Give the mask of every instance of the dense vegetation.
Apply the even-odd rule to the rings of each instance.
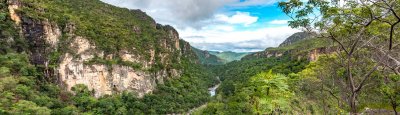
[[[204,51],[193,47],[192,49],[196,54],[199,59],[200,63],[206,65],[221,65],[226,63],[227,61],[210,53],[209,51]]]
[[[0,53],[4,53],[15,50],[19,52],[26,50],[27,44],[21,36],[20,38],[17,27],[14,23],[15,22],[10,19],[10,13],[9,15],[8,9],[6,4],[6,0],[0,0],[0,43]],[[12,39],[14,40],[9,40]]]
[[[289,21],[289,26],[303,29],[311,33],[317,33],[314,39],[308,39],[280,47],[267,49],[266,51],[277,51],[297,57],[298,54],[306,54],[313,49],[320,48],[331,49],[314,62],[301,66],[302,69],[295,71],[289,68],[300,66],[291,65],[281,69],[284,70],[290,69],[288,73],[277,71],[272,68],[263,72],[254,72],[251,74],[242,74],[255,70],[254,64],[249,70],[240,67],[248,67],[245,62],[250,60],[244,60],[232,63],[243,63],[238,66],[227,67],[229,72],[241,71],[235,74],[224,73],[220,76],[231,76],[223,81],[218,95],[214,101],[209,104],[207,108],[203,109],[198,113],[207,114],[327,114],[371,114],[375,113],[382,114],[398,114],[400,102],[399,93],[399,72],[400,64],[399,58],[398,31],[400,4],[399,0],[366,0],[360,1],[356,0],[344,1],[325,1],[311,0],[307,1],[293,0],[283,2],[279,2],[279,8],[294,20]],[[293,59],[292,61],[280,62],[281,64],[292,63]],[[254,57],[253,60],[261,57]],[[229,71],[230,68],[235,71]]]
[[[236,60],[240,60],[243,57],[249,54],[248,52],[239,52],[225,51],[221,52],[215,51],[209,51],[209,53],[218,57],[226,61],[227,62],[231,62]]]
[[[249,54],[250,53],[245,52],[241,53],[237,52],[225,51],[226,52],[210,51],[204,51],[196,48],[192,48],[194,52],[195,52],[199,59],[200,63],[204,64],[205,65],[221,65],[237,60],[239,60],[243,57]]]
[[[306,37],[304,38],[297,38],[301,40],[296,40],[292,42],[284,43],[281,43],[279,47],[271,47],[264,50],[264,51],[252,53],[243,57],[242,59],[244,60],[248,60],[268,57],[264,54],[271,54],[269,55],[276,54],[274,55],[279,54],[289,54],[293,56],[306,56],[311,50],[318,49],[323,49],[330,45],[330,42],[327,40],[322,38],[310,37],[312,38]],[[289,44],[290,43],[290,45],[286,45]]]
[[[135,93],[129,92],[123,92],[119,94],[111,95],[106,95],[96,99],[93,95],[94,91],[90,90],[84,85],[77,85],[72,88],[72,93],[62,88],[58,83],[47,79],[43,71],[44,65],[33,65],[30,49],[34,46],[26,41],[28,39],[20,35],[21,27],[11,20],[11,17],[7,7],[7,0],[0,0],[0,114],[33,114],[37,115],[60,114],[70,114],[74,115],[85,114],[154,114],[183,113],[193,108],[206,103],[210,98],[207,89],[218,81],[211,72],[200,65],[196,63],[197,57],[190,51],[185,52],[184,56],[180,57],[180,63],[176,63],[177,59],[172,59],[171,66],[182,70],[181,76],[175,78],[171,77],[164,81],[164,84],[159,84],[152,94],[147,94],[143,98],[139,98]],[[121,50],[128,50],[132,53],[144,56],[145,59],[149,59],[150,53],[146,50],[153,49],[157,52],[168,53],[176,57],[180,52],[169,52],[159,46],[161,39],[168,39],[168,31],[174,31],[172,27],[158,25],[148,16],[144,13],[138,10],[129,10],[108,5],[97,0],[38,0],[21,0],[24,7],[17,11],[25,18],[35,21],[40,24],[40,21],[49,20],[59,26],[62,31],[62,38],[60,38],[59,50],[39,55],[49,56],[50,65],[55,69],[62,54],[67,52],[65,48],[68,42],[68,36],[67,26],[75,26],[74,34],[87,37],[91,42],[97,46],[98,50],[102,50],[109,54],[114,54]],[[118,64],[138,69],[142,66],[136,63],[122,61],[119,57],[109,60],[99,57],[95,57],[94,59],[84,63],[88,64],[98,63],[108,65]],[[160,59],[156,57],[156,63],[155,67],[159,69],[167,65],[161,65]],[[173,45],[176,43],[169,43],[167,45]],[[183,43],[180,40],[182,48]]]
[[[336,54],[328,54],[319,57],[318,61],[310,62],[307,60],[295,58],[291,58],[291,55],[285,55],[282,57],[275,57],[236,61],[223,65],[214,67],[213,69],[221,79],[222,83],[218,91],[218,95],[208,104],[206,108],[199,110],[196,114],[293,114],[344,114],[350,111],[350,108],[342,98],[347,95],[346,80],[342,75],[345,73],[346,68],[337,64],[341,62]],[[399,103],[399,76],[394,74],[388,74],[381,70],[373,73],[368,85],[366,90],[359,94],[358,102],[359,106],[358,110],[367,113],[376,110],[381,110],[381,114],[391,114],[391,109]],[[362,64],[358,67],[372,66],[371,64]],[[359,56],[359,60],[366,59]]]
[[[254,57],[221,65],[219,58],[206,52],[194,49],[193,53],[198,56],[182,56],[179,65],[171,65],[181,68],[183,72],[179,78],[171,78],[158,85],[152,94],[147,94],[142,98],[138,98],[136,94],[131,92],[124,92],[112,95],[106,95],[99,98],[92,97],[94,92],[90,90],[84,85],[77,85],[72,88],[72,92],[62,89],[58,84],[46,79],[41,65],[32,65],[29,49],[32,49],[20,34],[21,28],[12,21],[8,12],[6,0],[0,0],[0,114],[38,114],[42,115],[55,114],[163,114],[184,113],[191,109],[207,103],[207,106],[194,114],[345,114],[349,113],[353,114],[373,112],[378,110],[383,114],[397,114],[400,104],[400,60],[398,40],[400,40],[398,31],[400,4],[399,0],[365,1],[351,0],[344,3],[312,0],[306,2],[298,0],[290,0],[279,4],[283,11],[294,19],[289,22],[290,26],[297,28],[301,28],[317,35],[312,38],[301,40],[291,40],[280,47],[265,49],[271,52],[285,52],[282,56],[268,57]],[[124,49],[143,55],[148,59],[149,55],[146,49],[152,48],[159,52],[166,51],[159,46],[160,39],[164,39],[171,27],[158,25],[142,11],[124,9],[105,4],[97,0],[22,0],[26,6],[17,12],[35,21],[46,20],[55,21],[63,31],[68,25],[76,26],[76,35],[86,37],[101,50],[107,53],[114,53]],[[97,57],[85,64],[100,63],[110,65],[119,64],[138,69],[143,65],[122,61],[118,57],[113,60],[107,60]],[[319,48],[331,49],[330,52],[325,52],[316,61],[310,62],[307,57],[311,50]],[[214,98],[210,98],[207,89],[218,82],[215,76],[219,77],[222,82]],[[65,50],[60,47],[61,51],[50,52],[50,62],[56,66],[58,58]],[[194,62],[198,58],[207,68]],[[63,36],[61,43],[68,41]],[[155,65],[159,70],[164,65]],[[322,17],[311,16],[316,13]]]
[[[50,114],[81,114],[85,113],[90,114],[129,114],[133,113],[138,114],[183,113],[208,101],[209,101],[209,93],[207,92],[207,88],[213,85],[216,81],[215,77],[202,67],[191,64],[185,61],[184,66],[185,70],[179,79],[172,79],[167,81],[163,84],[157,86],[157,90],[152,94],[145,95],[143,98],[139,98],[133,93],[123,93],[110,96],[105,96],[97,99],[92,96],[93,91],[88,90],[86,86],[82,85],[75,86],[72,90],[74,94],[60,89],[55,83],[44,82],[42,73],[38,72],[35,66],[30,65],[26,54],[21,54],[9,53],[4,55],[0,55],[0,110],[0,114],[39,114],[43,115]]]
[[[298,59],[293,59],[289,56],[283,56],[285,57],[264,58],[252,60],[248,60],[236,61],[214,68],[216,72],[218,71],[217,75],[221,78],[222,82],[215,100],[209,103],[207,107],[201,111],[204,114],[246,114],[269,113],[273,111],[290,111],[290,109],[282,110],[291,106],[287,103],[290,103],[289,99],[294,95],[290,89],[289,85],[295,82],[295,78],[286,77],[289,73],[298,72],[304,69],[308,62],[304,59],[296,60]],[[265,91],[270,92],[271,95],[266,95]],[[263,79],[273,80],[271,81],[261,80]],[[264,88],[271,89],[271,91],[264,90],[266,89]],[[272,102],[278,105],[271,105]],[[264,83],[261,81],[267,81]]]
[[[22,2],[28,6],[23,8],[20,13],[36,20],[40,20],[47,19],[56,22],[61,28],[65,28],[69,24],[76,26],[76,30],[75,34],[86,37],[99,48],[109,53],[116,52],[123,49],[129,50],[145,55],[146,48],[152,48],[165,33],[156,29],[156,24],[154,20],[143,12],[139,10],[132,10],[120,8],[103,3],[98,0],[66,0],[22,0]]]

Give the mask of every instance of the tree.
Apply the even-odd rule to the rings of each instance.
[[[27,114],[44,115],[50,115],[51,111],[51,110],[45,107],[40,107],[36,105],[36,103],[29,101],[24,100],[20,100],[20,101],[14,104],[13,105],[10,113],[13,114]]]
[[[266,72],[260,73],[253,77],[252,78],[250,82],[250,86],[245,89],[247,90],[250,95],[250,103],[254,106],[255,112],[259,114],[272,113],[281,113],[286,111],[284,110],[288,110],[288,106],[290,102],[290,98],[293,94],[290,92],[288,83],[288,78],[285,76],[281,74],[272,74],[272,71],[268,71],[270,72]]]
[[[395,115],[398,115],[397,108],[399,105],[400,107],[400,76],[395,74],[390,75],[384,76],[383,80],[382,81],[381,80],[382,84],[379,91],[384,95],[389,102],[392,107],[394,111]]]
[[[78,84],[71,88],[73,89],[70,90],[74,91],[75,95],[72,99],[75,103],[75,106],[79,108],[81,111],[86,112],[92,110],[95,105],[93,104],[95,104],[97,100],[91,95],[92,93],[85,85],[81,84]]]
[[[334,42],[332,46],[335,49],[341,66],[345,68],[345,74],[343,74],[348,88],[348,103],[352,114],[357,114],[357,98],[363,88],[367,83],[368,80],[373,74],[382,64],[382,57],[386,59],[388,55],[380,55],[381,58],[367,58],[378,53],[371,49],[376,45],[385,42],[389,45],[384,45],[388,51],[383,51],[384,54],[388,54],[393,49],[393,45],[396,33],[395,32],[397,26],[400,21],[398,14],[400,5],[398,0],[345,0],[347,1],[337,0],[328,1],[322,0],[308,0],[306,3],[299,0],[291,0],[287,2],[280,2],[279,5],[284,12],[293,19],[289,23],[290,26],[296,28],[302,28],[306,31],[319,34],[321,38],[327,38]],[[400,67],[400,62],[399,65],[395,65],[396,67]],[[373,65],[371,66],[363,66],[365,65]]]

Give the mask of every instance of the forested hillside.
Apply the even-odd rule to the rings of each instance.
[[[221,52],[215,51],[210,51],[210,54],[214,55],[222,59],[226,60],[226,62],[231,62],[233,61],[242,59],[242,58],[250,53],[246,52],[239,52],[225,51]]]
[[[345,1],[307,0],[288,0],[274,3],[289,17],[288,25],[293,28],[293,34],[277,47],[267,48],[263,51],[251,53],[217,52],[199,50],[180,38],[178,31],[171,26],[159,24],[143,11],[118,7],[95,0],[0,0],[0,115],[104,115],[183,114],[216,115],[305,114],[309,115],[332,114],[361,114],[398,115],[400,103],[400,0],[349,0]],[[180,18],[194,19],[184,23],[197,24],[212,24],[219,27],[205,32],[217,39],[220,32],[236,33],[228,36],[230,41],[205,42],[206,36],[189,36],[194,41],[202,41],[198,45],[228,44],[233,46],[215,48],[248,48],[258,46],[252,42],[229,37],[246,36],[253,39],[252,35],[241,35],[250,33],[255,34],[260,32],[250,32],[259,24],[284,25],[283,21],[261,22],[250,13],[237,11],[234,15],[217,14],[222,12],[210,12],[216,15],[205,15],[196,11],[208,9],[199,6],[206,4],[209,8],[207,1],[197,1],[195,6],[177,5],[173,7],[194,8],[180,13],[197,12],[195,14],[218,19],[214,20],[197,17],[188,18],[172,12]],[[215,10],[226,10],[232,7],[245,8],[237,3],[228,5],[215,5],[224,9],[213,8]],[[162,2],[171,2],[161,0],[154,4],[149,0],[139,5],[158,5]],[[189,32],[201,33],[201,29]],[[237,24],[224,27],[223,24]],[[243,22],[236,18],[246,18]],[[249,3],[241,0],[238,3]]]
[[[301,36],[294,39],[289,38],[277,48],[268,48],[264,51],[250,54],[240,61],[233,62],[213,68],[222,79],[222,83],[217,96],[203,109],[199,110],[196,114],[386,114],[398,115],[400,101],[399,94],[400,79],[399,72],[399,49],[398,44],[399,38],[398,30],[400,4],[399,0],[387,0],[375,1],[371,0],[359,1],[306,1],[292,0],[278,3],[281,10],[293,19],[289,21],[289,26],[302,29],[313,36]],[[317,17],[315,13],[322,15]]]
[[[196,48],[192,48],[193,50],[196,54],[199,59],[200,63],[206,65],[222,65],[226,63],[228,61],[223,59],[219,57],[218,57],[210,52],[211,51],[204,51]]]
[[[214,75],[200,64],[198,59],[190,44],[180,39],[176,30],[170,26],[159,25],[150,17],[140,10],[130,10],[109,5],[97,0],[0,0],[0,114],[34,114],[38,115],[59,114],[151,114],[184,113],[190,109],[206,103],[210,98],[207,88],[218,82]]]

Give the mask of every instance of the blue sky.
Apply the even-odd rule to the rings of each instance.
[[[278,8],[278,0],[101,0],[110,4],[131,9],[141,9],[154,18],[158,23],[171,25],[176,28],[179,33],[181,38],[191,43],[192,46],[203,50],[224,51],[247,52],[261,51],[268,47],[276,47],[289,36],[299,30],[288,27],[286,22],[290,19]]]

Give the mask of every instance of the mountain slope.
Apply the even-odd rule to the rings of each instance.
[[[208,103],[207,107],[199,111],[200,114],[265,114],[269,113],[298,114],[323,113],[321,108],[311,101],[305,100],[299,92],[303,91],[298,88],[297,83],[302,82],[302,78],[296,76],[296,73],[300,72],[307,68],[310,63],[318,58],[318,56],[324,53],[329,53],[329,48],[326,48],[327,43],[318,38],[309,38],[305,35],[300,33],[296,33],[283,42],[279,47],[273,48],[268,48],[264,51],[258,52],[245,56],[239,61],[234,61],[221,66],[218,66],[212,69],[220,78],[222,82],[218,90],[218,94],[214,100]]]
[[[284,42],[279,45],[279,47],[271,48],[267,48],[263,51],[257,52],[247,55],[241,59],[246,60],[256,59],[260,58],[277,57],[290,54],[292,57],[299,58],[305,58],[311,60],[316,60],[316,57],[321,54],[329,52],[332,52],[331,49],[325,47],[329,44],[327,41],[320,38],[313,37],[309,35],[306,35],[306,33],[296,33],[291,36],[287,38]]]
[[[137,92],[141,96],[152,91],[156,85],[154,78],[161,83],[169,77],[176,76],[180,76],[179,63],[181,63],[180,56],[191,56],[181,52],[191,51],[190,47],[181,47],[178,33],[172,27],[159,25],[150,17],[141,11],[124,9],[105,4],[96,0],[86,0],[88,1],[74,0],[63,1],[57,0],[43,0],[39,1],[27,0],[20,1],[14,0],[10,8],[16,11],[14,20],[16,24],[21,26],[24,37],[30,43],[27,50],[29,50],[32,64],[44,66],[43,71],[50,71],[57,72],[59,76],[50,73],[46,73],[46,77],[53,78],[58,77],[62,84],[69,90],[76,84],[84,84],[96,91],[95,95],[98,96],[115,93],[119,91],[129,90]],[[128,74],[120,74],[120,70],[125,72]],[[142,77],[146,79],[139,79],[135,77]],[[55,59],[48,58],[53,56]],[[119,79],[122,77],[127,79]]]
[[[28,105],[36,107],[29,114],[59,114],[63,113],[80,114],[125,114],[129,113],[146,114],[165,114],[185,111],[202,104],[209,99],[207,88],[217,81],[210,72],[200,65],[197,57],[190,44],[180,39],[176,30],[170,26],[159,25],[142,11],[115,7],[96,0],[0,0],[0,64],[0,82],[0,87],[8,87],[1,90],[0,95],[1,102],[0,107],[0,114],[17,114],[27,108],[18,108]]]
[[[290,45],[293,43],[303,40],[310,38],[311,38],[311,35],[309,33],[303,32],[298,32],[296,33],[295,33],[290,36],[283,42],[278,46],[281,47],[282,47]]]
[[[193,50],[196,54],[199,59],[200,63],[206,65],[221,65],[226,63],[227,61],[213,54],[209,51],[205,51],[192,47]]]
[[[228,51],[220,52],[214,51],[210,51],[209,50],[210,54],[212,54],[224,60],[226,60],[226,62],[231,62],[236,60],[240,60],[243,57],[249,54],[250,53],[245,52],[241,53]]]

